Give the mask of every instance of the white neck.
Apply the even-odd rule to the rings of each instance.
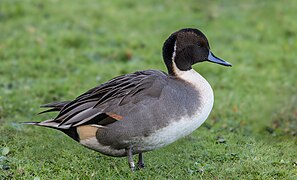
[[[196,87],[196,86],[200,86],[205,83],[208,84],[208,82],[197,72],[193,69],[192,69],[185,71],[180,70],[176,65],[176,64],[173,59],[172,64],[173,64],[172,68],[173,66],[173,71],[177,77],[186,81],[192,84]],[[201,81],[203,81],[203,82],[201,85]]]
[[[206,79],[193,69],[191,69],[187,71],[182,71],[177,68],[173,60],[173,68],[175,73],[178,78],[182,79],[187,82],[193,85],[197,91],[198,90],[201,93],[202,97],[205,101],[211,101],[211,105],[213,103],[214,95],[213,96],[213,91],[210,85],[207,81]]]
[[[187,71],[182,71],[176,72],[176,76],[181,79],[182,79],[187,82],[191,84],[198,90],[206,89],[210,91],[212,94],[212,89],[210,85],[207,81],[206,79],[193,69],[191,69]]]

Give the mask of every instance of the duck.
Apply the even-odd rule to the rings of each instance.
[[[185,28],[172,33],[163,44],[162,53],[164,62],[168,73],[158,70],[147,70],[137,71],[133,73],[119,76],[89,90],[70,101],[54,102],[40,106],[47,109],[39,113],[57,112],[57,117],[40,122],[25,122],[28,124],[51,128],[61,131],[82,145],[88,148],[109,156],[118,157],[127,157],[129,167],[133,171],[137,169],[145,168],[143,153],[157,149],[168,145],[183,137],[188,135],[201,126],[203,122],[207,119],[212,109],[214,101],[214,95],[211,87],[207,80],[192,68],[194,64],[206,61],[225,66],[232,66],[230,63],[215,56],[212,52],[207,38],[201,31],[195,28]],[[138,161],[136,166],[133,159],[133,155],[138,155]]]

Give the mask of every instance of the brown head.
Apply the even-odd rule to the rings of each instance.
[[[167,67],[169,75],[175,75],[176,68],[181,71],[187,71],[192,69],[192,65],[199,62],[208,61],[222,65],[227,66],[232,66],[231,64],[217,57],[210,51],[210,47],[207,39],[205,35],[197,29],[187,28],[186,29],[182,29],[171,34],[169,38],[165,42],[163,46],[163,58]]]

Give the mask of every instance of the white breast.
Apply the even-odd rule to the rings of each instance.
[[[214,98],[212,89],[208,82],[198,73],[192,69],[188,71],[179,72],[178,77],[192,84],[199,92],[201,96],[199,100],[201,104],[197,109],[196,113],[192,116],[184,117],[177,121],[176,120],[168,126],[158,130],[153,134],[149,136],[142,139],[140,150],[147,151],[162,147],[167,145],[191,133],[200,126],[206,120],[210,113],[213,106]]]

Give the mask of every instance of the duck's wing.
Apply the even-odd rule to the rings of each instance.
[[[92,125],[103,126],[123,119],[128,111],[136,106],[140,102],[148,98],[154,99],[154,98],[158,99],[167,83],[166,79],[167,75],[161,71],[151,70],[144,71],[140,71],[130,74],[117,77],[99,86],[94,88],[79,96],[74,100],[70,102],[50,104],[43,106],[46,107],[50,107],[55,110],[60,110],[58,116],[54,119],[42,122],[37,125],[41,125],[45,123],[50,127],[61,129],[68,129],[71,127],[76,127],[82,125]]]

